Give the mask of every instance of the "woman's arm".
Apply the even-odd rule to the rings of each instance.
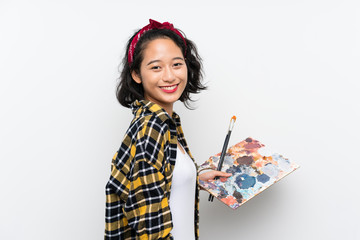
[[[165,131],[154,119],[146,120],[132,135],[136,134],[136,141],[124,141],[128,143],[120,148],[120,152],[114,161],[112,175],[108,184],[107,191],[107,222],[106,226],[105,239],[129,239],[134,237],[141,239],[164,239],[169,240],[173,238],[170,232],[172,228],[172,223],[167,194],[165,177],[160,170],[163,163],[165,134]]]

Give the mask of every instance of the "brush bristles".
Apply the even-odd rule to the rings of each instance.
[[[228,132],[229,131],[233,131],[232,130],[234,126],[234,124],[236,120],[236,116],[233,116],[230,121],[229,128]]]

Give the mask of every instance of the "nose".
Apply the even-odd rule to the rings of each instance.
[[[165,67],[164,70],[162,78],[163,81],[168,82],[173,82],[175,79],[175,75],[172,68],[170,67]]]

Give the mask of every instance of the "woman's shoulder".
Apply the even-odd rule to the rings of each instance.
[[[149,112],[134,117],[127,131],[127,134],[133,135],[137,135],[139,133],[142,135],[149,135],[149,134],[153,135],[166,134],[166,133],[169,129],[167,123],[163,121],[154,113]]]
[[[127,132],[128,135],[132,136],[132,139],[146,137],[150,137],[154,139],[161,139],[164,135],[165,137],[169,134],[170,128],[174,131],[176,131],[176,126],[165,110],[158,105],[150,101],[146,100],[139,101],[135,101],[132,106],[133,106],[133,111],[134,117],[131,123]]]
[[[138,121],[143,123],[144,122],[152,122],[156,121],[158,124],[163,125],[168,124],[170,123],[172,119],[169,115],[165,110],[164,108],[157,104],[148,100],[137,100],[133,102],[132,107],[132,111],[134,115],[134,117],[133,122]]]

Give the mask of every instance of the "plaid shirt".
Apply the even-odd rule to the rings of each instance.
[[[197,166],[187,146],[181,126],[179,116],[174,112],[172,118],[158,105],[146,100],[136,101],[132,104],[132,110],[135,115],[119,149],[115,154],[112,160],[111,175],[106,187],[106,210],[105,239],[142,239],[174,239],[170,232],[173,226],[169,204],[172,175],[176,157],[177,142],[178,140]],[[194,226],[195,238],[199,239],[199,177],[197,173],[197,179],[194,210],[195,218]]]

